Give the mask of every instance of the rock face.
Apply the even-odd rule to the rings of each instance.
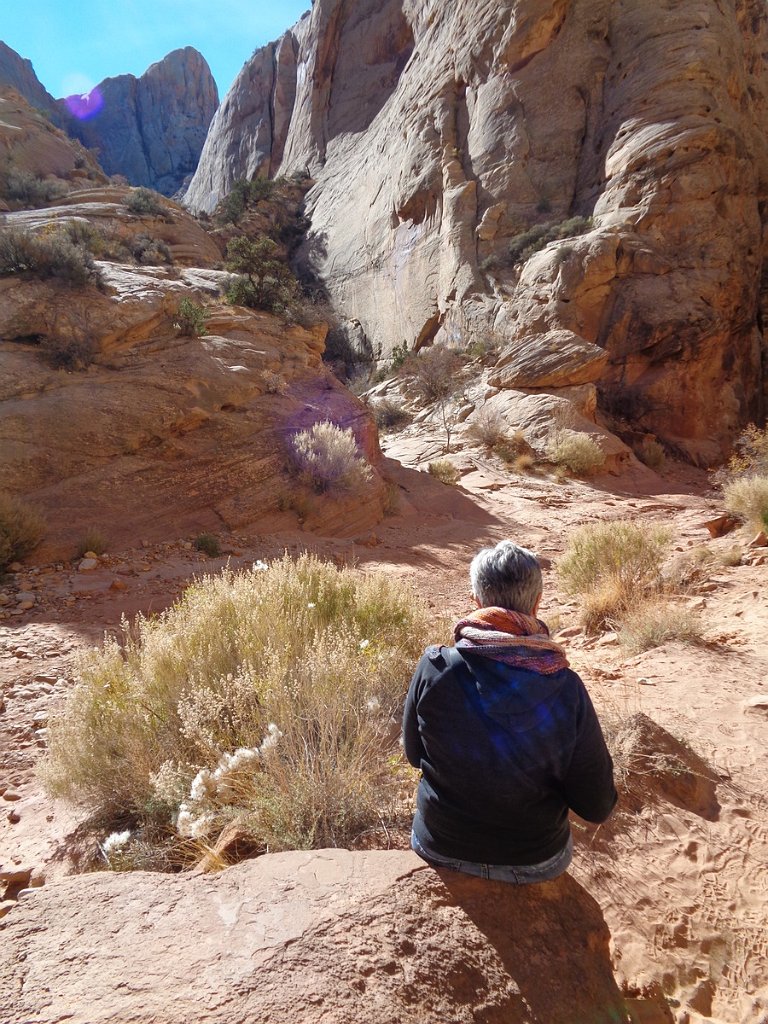
[[[181,208],[167,200],[161,216],[133,216],[121,203],[129,189],[112,187],[79,192],[48,209],[8,213],[6,222],[12,227],[45,233],[73,222],[98,229],[108,237],[126,240],[146,234],[161,238],[176,260],[172,267],[98,261],[103,284],[80,288],[19,274],[0,277],[0,472],[4,488],[42,508],[48,524],[47,538],[34,556],[39,559],[68,557],[84,531],[97,522],[116,546],[136,544],[140,538],[174,538],[187,532],[258,525],[262,529],[296,529],[292,500],[298,486],[289,459],[291,434],[325,418],[352,430],[372,463],[381,461],[372,417],[363,404],[343,388],[321,361],[327,326],[288,325],[273,316],[226,304],[221,297],[231,275],[211,267],[222,258],[215,241]],[[384,485],[377,475],[361,493],[303,497],[300,519],[308,530],[353,537],[381,519]],[[81,371],[51,368],[43,353],[48,344],[90,346],[92,363]],[[174,325],[182,297],[206,307],[206,334],[202,337],[182,337]]]
[[[93,110],[100,103],[100,109],[85,120],[74,121],[71,130],[87,147],[98,148],[102,165],[108,174],[122,174],[133,185],[148,186],[166,195],[175,193],[196,168],[209,125],[218,104],[217,88],[207,63],[199,52],[190,46],[174,51],[152,66],[139,78],[129,74],[106,79],[90,93]]]
[[[205,1024],[249,1019],[284,1024],[400,1024],[408,1019],[424,1024],[471,1024],[619,1024],[628,1021],[627,1009],[613,979],[608,950],[609,933],[596,902],[568,875],[554,882],[520,888],[430,869],[411,852],[326,851],[267,855],[212,876],[171,876],[145,873],[82,875],[46,886],[20,902],[0,924],[0,993],[8,1024],[70,1020],[75,1024],[130,1020],[134,1024],[178,1024],[193,1019]]]
[[[37,77],[31,61],[23,58],[0,40],[0,87],[10,87],[20,94],[30,105],[44,111],[48,114],[57,115],[56,100],[47,91]]]
[[[315,181],[306,203],[312,226],[306,257],[343,314],[358,321],[374,353],[385,355],[404,342],[411,348],[441,339],[460,344],[494,333],[504,341],[506,366],[531,363],[527,353],[567,337],[565,359],[575,374],[558,373],[559,388],[596,378],[603,406],[702,463],[718,458],[738,428],[765,411],[766,349],[761,327],[763,250],[761,213],[768,179],[766,140],[768,19],[759,0],[702,0],[697,4],[655,4],[626,0],[466,0],[448,5],[426,0],[315,1],[311,11],[277,43],[257,52],[243,70],[215,117],[187,198],[193,209],[209,211],[237,177],[307,171]],[[558,225],[578,215],[575,237],[561,238],[513,266],[509,242],[538,224]]]

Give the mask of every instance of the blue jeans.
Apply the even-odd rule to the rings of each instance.
[[[566,871],[572,860],[573,842],[571,834],[565,847],[558,854],[536,865],[499,865],[449,859],[427,852],[420,844],[414,833],[411,834],[411,848],[424,860],[434,867],[448,869],[486,879],[496,880],[519,885],[535,883],[554,879]]]

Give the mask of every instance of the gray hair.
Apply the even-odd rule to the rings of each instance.
[[[534,553],[505,539],[494,548],[484,548],[473,558],[469,573],[473,594],[483,607],[498,606],[525,614],[531,614],[542,591],[542,575],[540,565]]]

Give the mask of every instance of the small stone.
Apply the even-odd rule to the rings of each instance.
[[[24,611],[31,610],[34,606],[35,601],[26,600],[19,603],[16,607],[16,611]]]
[[[582,631],[580,627],[574,625],[572,626],[564,627],[556,632],[556,636],[559,638],[571,638],[580,635]]]
[[[20,591],[17,595],[17,601],[24,602],[29,601],[33,603],[36,601],[37,596],[34,592],[30,591]]]
[[[619,642],[618,634],[614,631],[609,631],[600,637],[596,645],[602,647],[607,646],[613,646],[618,644]]]
[[[21,795],[13,790],[6,790],[3,795],[3,799],[7,801],[16,801],[21,799]]]
[[[739,525],[740,520],[729,513],[723,513],[723,514],[702,524],[708,531],[713,539],[723,536],[732,531]]]
[[[123,580],[117,579],[113,579],[110,584],[109,589],[113,591],[124,591],[128,589],[127,583]]]
[[[82,572],[94,570],[98,565],[98,559],[93,557],[91,558],[86,558],[82,559],[78,566],[78,571]]]
[[[8,810],[8,812],[6,817],[10,824],[18,824],[21,820],[21,815],[14,809]]]
[[[5,593],[0,591],[0,606],[6,606],[11,603],[11,598]]]
[[[764,530],[761,530],[747,546],[749,549],[762,548],[768,547],[768,536]]]
[[[8,567],[8,571],[12,573],[17,573],[23,571],[23,566],[18,561],[11,563]]]
[[[3,900],[0,904],[0,919],[4,917],[17,905],[15,900]]]
[[[95,552],[90,550],[84,553],[83,558],[89,560],[94,559],[99,560],[99,555]]]
[[[742,705],[745,712],[768,713],[768,694],[758,694],[746,699]]]
[[[35,713],[32,720],[33,726],[45,724],[48,720],[48,712],[44,711],[40,711]]]
[[[38,894],[38,888],[25,888],[18,891],[17,898],[19,901],[27,899]]]
[[[54,684],[57,682],[57,676],[51,674],[43,673],[38,673],[34,675],[33,680],[36,682]]]

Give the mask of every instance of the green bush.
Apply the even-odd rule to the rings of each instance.
[[[251,180],[241,179],[234,182],[229,192],[221,202],[216,212],[217,218],[223,223],[238,224],[247,208],[257,203],[261,200],[270,198],[274,194],[275,183],[272,179],[261,177]]]
[[[232,281],[227,291],[227,300],[232,304],[270,311],[279,315],[288,315],[294,312],[299,294],[298,283],[284,261],[280,259],[278,246],[273,240],[263,235],[253,239],[243,235],[231,239],[227,247],[226,268],[241,276]]]
[[[206,325],[208,318],[205,308],[185,296],[180,299],[174,319],[174,327],[183,337],[197,337],[207,335]]]
[[[77,545],[75,551],[75,558],[81,558],[89,552],[100,555],[107,551],[108,542],[104,534],[97,527],[91,527],[86,532]]]
[[[204,533],[197,536],[194,541],[194,545],[195,549],[202,552],[211,558],[215,558],[221,556],[221,546],[217,537],[210,533]]]
[[[398,718],[413,665],[430,639],[427,608],[398,577],[341,569],[305,554],[295,562],[286,557],[269,565],[258,561],[250,571],[220,573],[195,583],[172,608],[152,619],[139,618],[125,631],[122,644],[113,640],[81,659],[78,682],[61,713],[50,720],[48,757],[42,773],[50,793],[84,805],[103,822],[131,830],[130,842],[176,840],[178,861],[192,861],[236,817],[257,851],[350,845],[364,833],[396,819],[401,802],[403,762],[390,724]]]
[[[45,523],[42,517],[33,509],[22,501],[0,491],[0,570],[4,569],[11,563],[27,555],[38,545],[45,533]]]
[[[53,334],[43,338],[40,343],[40,352],[45,361],[54,369],[62,369],[72,371],[82,371],[92,364],[97,351],[97,346],[93,338],[88,335],[72,336],[64,336]]]
[[[513,266],[523,263],[532,255],[553,241],[572,237],[586,233],[592,227],[592,218],[576,216],[560,222],[549,222],[536,224],[511,239],[509,245],[509,253]]]
[[[147,188],[140,187],[132,189],[122,202],[128,211],[138,216],[149,216],[167,218],[167,212],[162,203],[159,194]]]
[[[131,254],[138,264],[151,266],[170,265],[174,262],[172,253],[166,242],[161,239],[152,236],[141,234],[127,241],[127,245]]]

